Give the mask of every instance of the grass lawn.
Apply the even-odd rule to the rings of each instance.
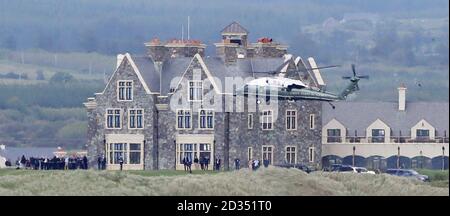
[[[430,179],[431,183],[430,184],[437,187],[449,187],[449,170],[444,171],[440,170],[434,170],[424,169],[420,169],[422,170],[417,170],[420,174],[425,175],[427,175]]]
[[[209,195],[214,196],[220,195],[229,196],[276,196],[280,195],[295,196],[311,195],[344,196],[366,195],[385,196],[395,195],[406,196],[449,195],[448,185],[437,187],[430,183],[425,183],[405,178],[387,175],[367,175],[347,173],[336,173],[316,172],[308,174],[296,169],[288,169],[269,167],[254,171],[244,169],[237,171],[224,172],[202,171],[195,171],[191,174],[181,171],[168,170],[156,171],[97,171],[93,170],[59,171],[39,171],[6,169],[0,170],[0,195],[36,195],[40,196],[67,195],[99,195],[103,196],[116,195],[133,195],[156,196],[163,195],[176,196],[180,195],[195,196]]]

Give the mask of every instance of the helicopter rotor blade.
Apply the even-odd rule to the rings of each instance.
[[[347,76],[343,76],[342,79],[351,79],[352,77]]]
[[[309,70],[324,69],[333,68],[337,67],[341,67],[341,65],[328,65],[330,66],[326,66],[311,68],[306,68],[304,69]]]
[[[330,68],[341,67],[341,65],[329,65],[331,66],[326,66],[311,68],[305,68],[302,70],[295,70],[292,72],[299,72],[310,71],[318,69],[326,69]],[[284,66],[286,66],[287,63],[289,63],[289,61],[284,63],[276,70],[274,71],[255,71],[252,73],[259,73],[274,74],[279,73]]]
[[[369,76],[367,75],[360,75],[362,76],[357,76],[358,78],[363,79],[369,79]]]
[[[356,73],[355,64],[352,64],[351,66],[352,68],[353,74],[356,78]]]

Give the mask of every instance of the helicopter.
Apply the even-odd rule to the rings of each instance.
[[[366,75],[357,75],[355,65],[351,65],[353,76],[343,76],[342,78],[351,81],[344,90],[337,94],[336,93],[328,92],[323,89],[311,86],[300,80],[287,78],[283,77],[281,74],[277,77],[264,77],[252,80],[236,90],[236,94],[245,96],[252,95],[261,95],[266,97],[266,100],[271,97],[278,97],[278,99],[293,100],[313,100],[329,102],[332,107],[335,108],[330,102],[337,101],[346,100],[347,96],[359,90],[360,89],[358,84],[361,79],[367,79],[370,77]],[[322,69],[324,68],[339,67],[339,65],[333,65],[335,66],[330,66],[311,68],[306,68],[306,70]],[[274,72],[270,70],[269,74],[273,74]],[[301,72],[300,70],[295,72]]]

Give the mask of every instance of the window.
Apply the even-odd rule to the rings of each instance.
[[[119,82],[118,80],[118,101],[130,101],[132,100],[133,92],[133,81],[124,81],[120,80]]]
[[[110,146],[109,151],[110,155],[109,160],[110,158],[110,164],[120,164],[120,160],[124,161],[123,162],[123,164],[127,164],[127,144],[125,143],[110,143]]]
[[[253,129],[253,114],[248,114],[248,120],[247,118],[248,122],[248,129]]]
[[[253,151],[252,147],[248,147],[247,155],[248,161],[254,160],[253,159]]]
[[[340,143],[341,141],[341,130],[339,129],[327,129],[327,143]]]
[[[203,91],[202,81],[189,81],[189,100],[192,101],[202,101],[202,97]]]
[[[120,129],[121,127],[121,110],[119,109],[107,109],[106,114],[106,127],[109,129]]]
[[[263,111],[262,114],[261,121],[263,131],[264,130],[272,130],[273,128],[273,111],[269,110],[265,110],[267,111]]]
[[[142,147],[143,147],[141,143],[109,143],[108,150],[109,160],[109,164],[120,164],[120,160],[123,160],[123,164],[142,164],[142,154],[143,150]]]
[[[129,112],[129,128],[132,129],[142,129],[143,127],[143,109],[130,109]]]
[[[309,151],[309,162],[314,162],[315,160],[315,149],[314,147],[310,147],[308,153]]]
[[[199,127],[202,129],[213,129],[214,127],[214,111],[212,110],[200,110],[199,115]]]
[[[310,124],[310,129],[315,129],[315,114],[310,114],[309,122]]]
[[[289,130],[295,130],[297,129],[296,124],[297,116],[297,112],[294,110],[287,110],[286,113],[286,129]]]
[[[191,127],[191,111],[189,110],[178,110],[177,113],[177,129],[190,129]]]
[[[130,164],[141,164],[141,144],[139,143],[130,143],[129,145],[130,153],[129,158],[130,156]]]
[[[288,146],[287,148],[286,146],[286,162],[289,164],[295,164],[296,162],[296,147],[292,146]]]
[[[372,129],[372,143],[384,143],[385,141],[385,130],[383,129]]]
[[[429,131],[428,129],[417,129],[416,132],[416,139],[420,141],[422,140],[423,141],[429,140],[430,136]]]
[[[270,161],[269,162],[269,164],[272,164],[273,160],[273,146],[269,146],[263,145],[262,148],[262,158],[263,162],[266,160]]]

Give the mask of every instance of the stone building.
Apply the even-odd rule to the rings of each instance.
[[[285,73],[286,77],[301,78],[313,83],[316,78],[309,74],[288,73],[303,67],[312,67],[299,58],[293,59],[292,55],[287,55],[287,47],[276,42],[264,40],[253,43],[248,42],[248,31],[235,21],[222,30],[220,42],[215,44],[218,56],[210,57],[204,55],[206,46],[197,40],[173,40],[165,42],[155,39],[145,44],[148,53],[143,57],[129,54],[118,55],[117,67],[103,91],[96,94],[85,103],[88,115],[88,152],[90,163],[95,163],[99,155],[106,155],[108,169],[119,169],[119,160],[124,159],[123,169],[183,169],[182,159],[189,158],[192,162],[194,158],[209,160],[209,169],[213,168],[212,163],[219,158],[221,162],[221,169],[227,170],[233,168],[235,159],[240,159],[242,168],[247,166],[250,159],[266,160],[271,164],[300,163],[312,166],[320,166],[321,156],[322,118],[322,103],[317,101],[277,101],[277,105],[271,100],[238,97],[233,94],[233,89],[243,85],[244,81],[267,75],[265,72],[275,71]],[[292,62],[284,68],[278,68],[287,61]]]

